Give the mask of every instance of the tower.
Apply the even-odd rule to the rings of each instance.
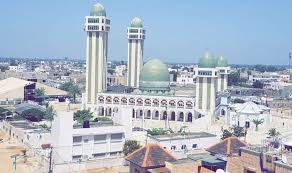
[[[228,80],[228,76],[230,73],[230,68],[227,63],[227,60],[222,56],[221,56],[217,59],[216,68],[218,70],[218,74],[217,87],[216,86],[217,90],[215,91],[221,92],[226,90],[227,88]]]
[[[218,76],[218,72],[216,68],[215,67],[216,63],[215,61],[208,52],[204,54],[204,55],[199,61],[198,67],[195,71],[196,81],[196,104],[197,108],[204,111],[213,113],[215,109],[216,89],[216,83]]]
[[[92,8],[90,12],[90,16],[85,16],[85,25],[84,29],[87,34],[86,59],[86,103],[94,104],[96,101],[96,97],[97,93],[105,91],[107,86],[106,79],[107,73],[107,63],[108,41],[108,33],[110,30],[110,20],[106,16],[106,12],[104,8],[101,4],[97,3]]]
[[[142,22],[140,18],[135,17],[131,22],[131,24],[127,31],[128,39],[128,64],[127,81],[127,85],[133,87],[138,88],[139,86],[139,77],[143,64],[143,51],[145,35],[145,29],[143,29],[143,27]]]

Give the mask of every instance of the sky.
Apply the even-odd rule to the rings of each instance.
[[[85,59],[86,35],[83,29],[85,16],[89,15],[92,5],[98,2],[104,5],[108,16],[111,20],[111,30],[109,34],[108,52],[110,60],[127,60],[127,40],[126,31],[132,19],[136,16],[140,17],[146,30],[146,37],[144,51],[144,61],[153,58],[159,58],[165,62],[184,63],[196,63],[205,51],[209,51],[215,56],[225,56],[230,64],[253,64],[288,65],[288,54],[292,49],[292,0],[277,1],[273,0],[222,0],[218,1],[210,0],[101,0],[48,0],[44,1],[36,0],[7,0],[1,2],[0,9],[0,57],[53,58],[59,58],[68,57],[74,59]]]

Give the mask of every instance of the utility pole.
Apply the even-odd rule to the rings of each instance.
[[[53,173],[52,166],[52,154],[53,148],[51,145],[50,150],[50,154],[49,158],[50,156],[49,161],[49,169],[48,173]]]

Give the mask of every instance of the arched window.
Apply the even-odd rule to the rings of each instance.
[[[221,111],[221,115],[224,116],[226,112],[225,111],[223,108]]]
[[[172,112],[171,113],[171,119],[169,120],[174,121],[175,121],[175,117],[176,115],[174,111]]]
[[[192,113],[188,113],[187,117],[187,121],[190,122],[192,122]]]

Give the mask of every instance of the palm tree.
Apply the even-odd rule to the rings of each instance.
[[[41,97],[45,95],[45,89],[43,88],[38,88],[36,89],[35,90],[35,95]]]
[[[276,138],[281,135],[279,131],[276,130],[276,128],[271,128],[270,130],[269,128],[268,134],[270,137],[275,138]]]
[[[70,82],[66,82],[59,87],[61,89],[68,92],[68,94],[72,97],[73,97],[74,104],[76,101],[76,96],[81,94],[81,91],[78,85],[72,81],[68,81]]]
[[[279,142],[279,138],[277,138],[281,135],[279,131],[276,130],[276,128],[271,128],[270,130],[269,128],[268,134],[272,139],[271,145],[276,148],[278,148],[280,143]]]
[[[53,106],[47,106],[44,117],[45,119],[50,121],[50,128],[52,124],[52,122],[54,118],[57,114],[55,110],[54,111]]]
[[[256,126],[255,131],[258,131],[258,126],[264,122],[264,119],[253,119],[252,121],[255,125]]]
[[[93,117],[92,112],[89,112],[91,111],[87,109],[87,110],[85,109],[83,110],[78,110],[78,111],[74,113],[74,121],[75,119],[78,123],[83,124],[83,127],[85,127],[85,122],[89,122]]]

